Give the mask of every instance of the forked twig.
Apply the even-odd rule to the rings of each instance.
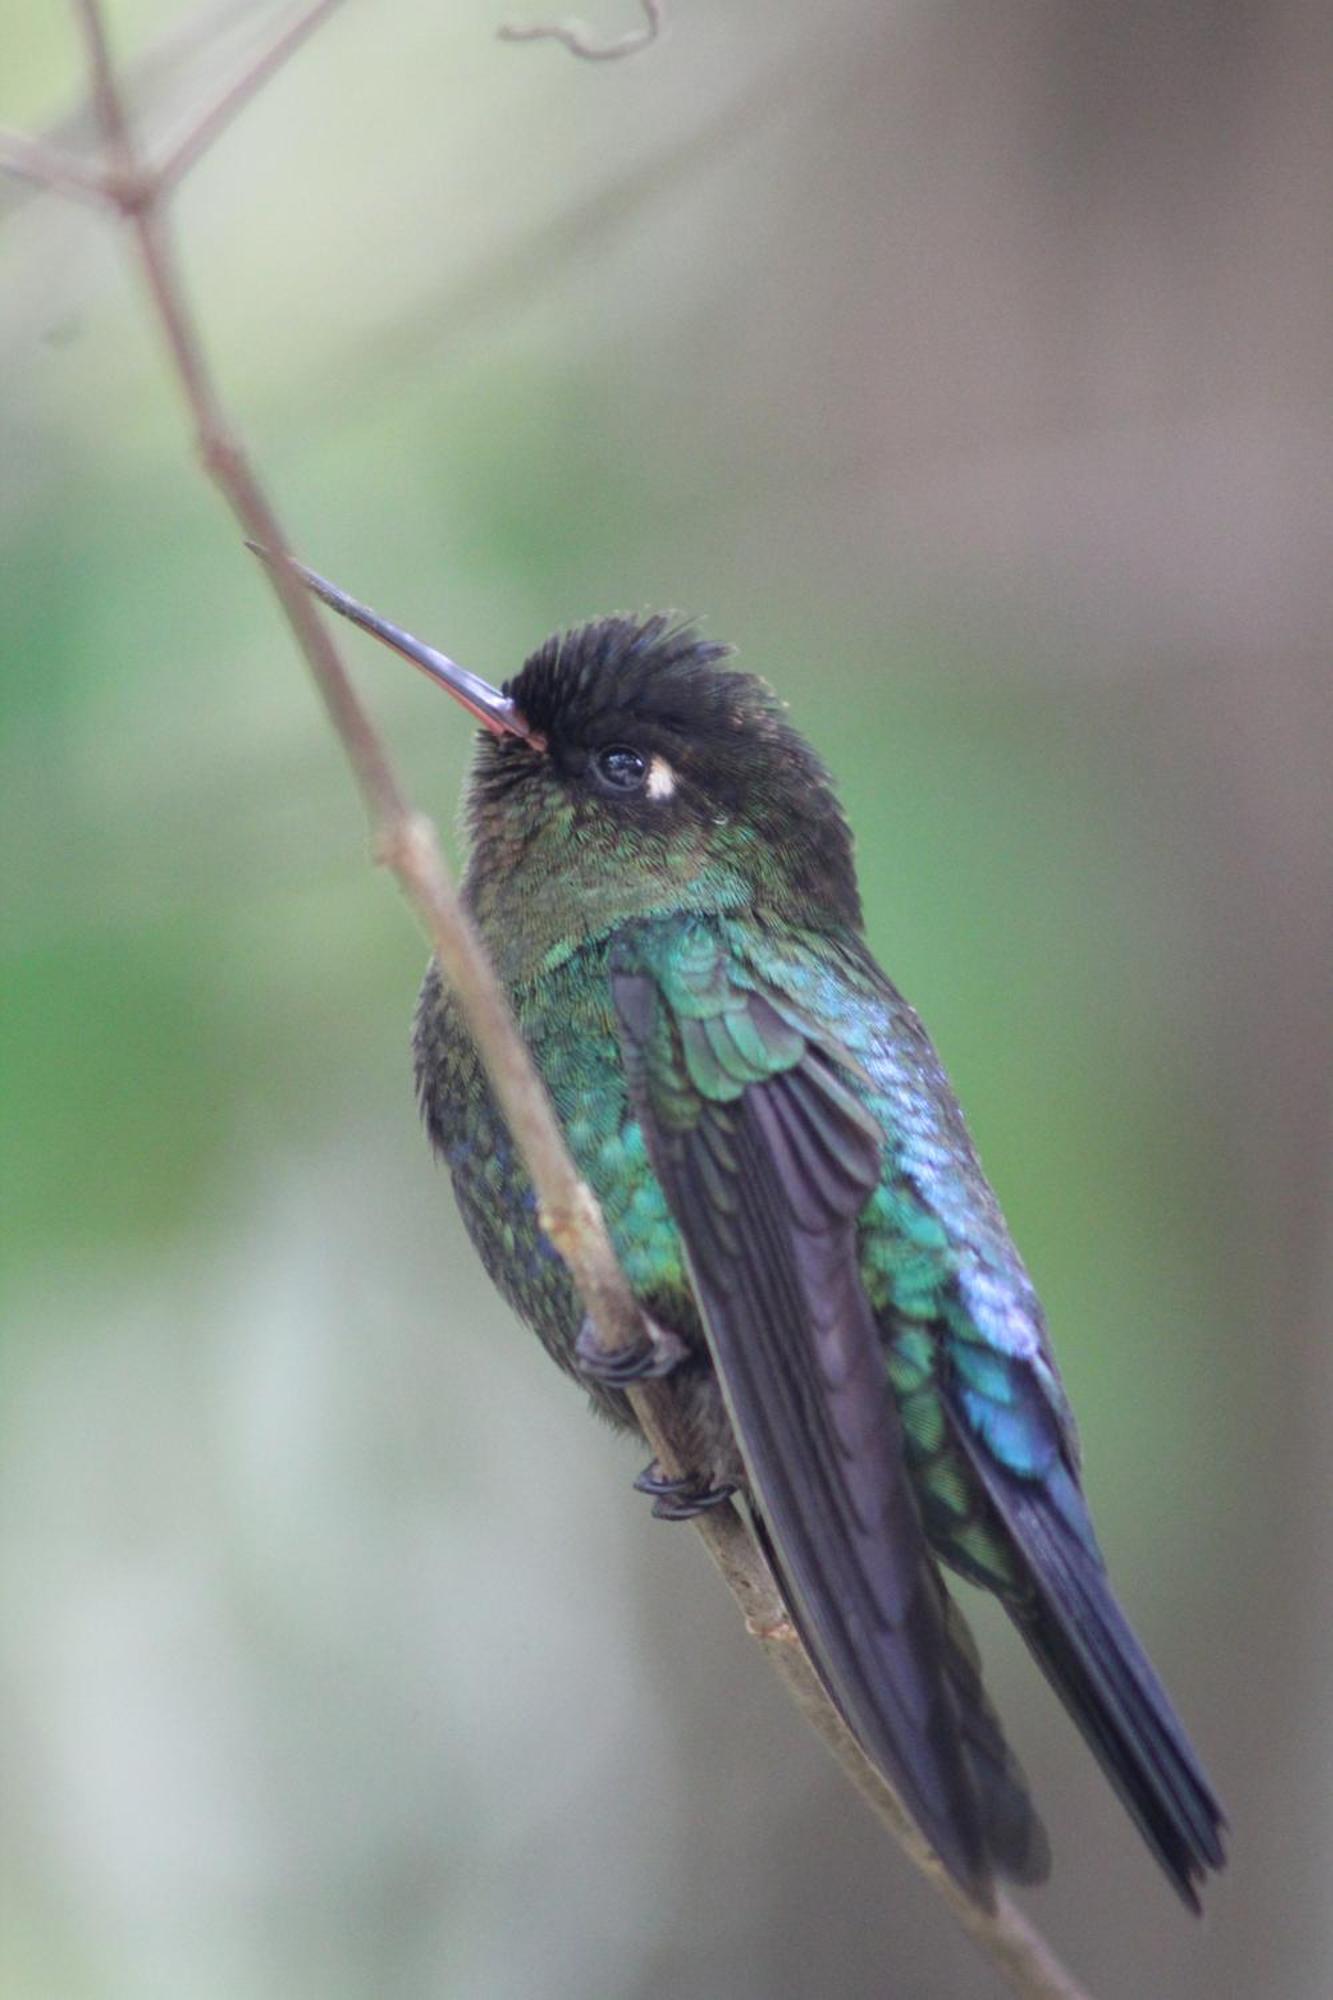
[[[604,1345],[628,1345],[641,1334],[640,1313],[616,1258],[599,1207],[575,1168],[492,965],[448,877],[433,824],[411,806],[375,725],[352,687],[339,651],[290,561],[285,533],[225,413],[177,272],[162,196],[277,63],[277,43],[261,61],[264,69],[244,91],[231,85],[162,172],[142,165],[112,67],[99,0],[74,0],[89,55],[94,103],[107,150],[106,172],[92,186],[124,216],[191,420],[201,461],[247,536],[273,556],[264,567],[348,758],[371,820],[377,857],[392,869],[421,920],[458,999],[539,1197],[544,1228],[566,1263]],[[728,1505],[701,1516],[695,1524],[744,1613],[748,1627],[862,1795],[1016,1992],[1032,2000],[1088,2000],[1020,1911],[1001,1894],[990,1910],[971,1900],[947,1874],[893,1793],[863,1755],[826,1692],[786,1613],[763,1556],[736,1509]],[[634,1388],[630,1399],[651,1448],[668,1472],[687,1470],[674,1443],[670,1392],[660,1383]],[[89,196],[81,175],[71,181],[64,156],[36,143],[0,143],[0,163],[63,192]],[[336,0],[318,0],[287,34],[303,37]]]
[[[58,141],[28,137],[0,127],[0,165],[35,188],[47,189],[98,205],[127,210],[148,197],[155,205],[188,174],[248,103],[340,4],[340,0],[310,0],[191,121],[187,129],[157,163],[139,159],[131,170],[126,153],[109,137],[104,90],[94,90],[95,108],[114,165],[110,169],[84,161]],[[116,88],[123,115],[124,98]]]

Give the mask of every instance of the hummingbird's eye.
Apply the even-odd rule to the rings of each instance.
[[[614,793],[625,795],[640,791],[645,784],[649,767],[647,758],[631,747],[621,744],[614,744],[596,752],[593,759],[593,767],[605,788]]]

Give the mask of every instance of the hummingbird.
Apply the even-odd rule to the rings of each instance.
[[[654,1462],[636,1480],[661,1518],[678,1521],[739,1496],[768,1555],[790,1614],[845,1721],[964,1891],[989,1906],[996,1877],[1035,1883],[1049,1872],[1048,1839],[983,1685],[977,1652],[944,1570],[998,1596],[1182,1900],[1197,1912],[1202,1879],[1224,1863],[1222,1809],[1170,1701],[1113,1595],[1081,1487],[1079,1441],[1041,1309],[931,1039],[867,946],[849,828],[825,766],[764,680],[730,665],[730,650],[673,616],[605,617],[551,637],[498,689],[301,567],[318,596],[426,672],[480,724],[466,795],[466,903],[495,964],[578,1169],[595,1192],[648,1331],[630,1350],[603,1346],[539,1220],[537,1200],[459,1008],[433,962],[419,994],[413,1037],[417,1094],[431,1143],[448,1166],[466,1229],[497,1289],[615,1428],[636,1429],[625,1389],[649,1377],[667,1384],[689,1471],[669,1479]]]

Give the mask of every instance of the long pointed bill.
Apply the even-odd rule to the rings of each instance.
[[[384,618],[294,558],[288,556],[290,566],[321,601],[402,656],[450,694],[484,726],[497,735],[510,734],[529,739],[534,734],[511,700],[479,677]],[[273,564],[277,559],[253,541],[246,544],[264,562]]]

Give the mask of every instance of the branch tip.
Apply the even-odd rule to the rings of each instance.
[[[497,31],[497,39],[511,44],[544,40],[557,41],[578,59],[591,62],[618,61],[637,54],[657,40],[663,31],[664,23],[663,0],[639,0],[646,20],[643,27],[631,30],[609,42],[596,42],[581,22],[547,22],[528,25],[504,24]]]

